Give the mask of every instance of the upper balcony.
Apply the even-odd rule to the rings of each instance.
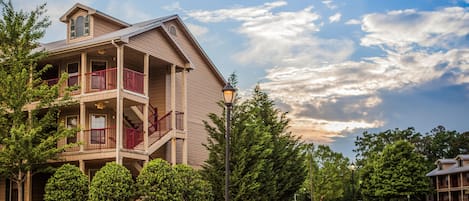
[[[85,93],[91,93],[101,91],[112,90],[117,88],[117,68],[107,68],[109,69],[100,70],[89,72],[85,74],[85,82],[87,83],[85,89]],[[123,89],[134,92],[140,94],[144,94],[144,74],[140,72],[126,68],[124,68],[123,73]],[[78,86],[78,88],[83,87],[80,75],[71,74],[66,81],[65,85],[69,87]],[[50,86],[57,84],[60,78],[54,78],[45,80]],[[81,89],[78,89],[74,91],[73,90],[72,94],[79,94]]]

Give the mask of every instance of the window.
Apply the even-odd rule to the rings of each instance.
[[[176,34],[176,30],[175,26],[170,26],[169,29],[169,33],[175,36],[176,36],[177,32]]]
[[[105,61],[92,61],[91,64],[91,69],[92,73],[91,80],[91,89],[95,89],[104,90],[106,89],[106,72],[107,62]]]
[[[89,35],[90,29],[89,15],[85,15],[87,16],[79,16],[75,19],[70,19],[70,38],[73,39],[78,37],[87,36]]]
[[[69,128],[77,128],[78,124],[78,116],[69,116],[67,117],[66,118],[66,127]],[[77,141],[77,135],[71,137],[67,137],[66,142],[68,144],[72,143],[76,143]]]
[[[461,159],[459,159],[458,162],[459,167],[463,167],[463,160]]]
[[[106,142],[106,115],[102,114],[92,114],[91,117],[91,127],[90,144],[105,144]]]
[[[68,81],[68,87],[78,85],[79,69],[79,63],[69,63],[71,64],[67,64],[67,72],[69,76]]]

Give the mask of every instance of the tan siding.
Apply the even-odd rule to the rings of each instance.
[[[96,16],[94,16],[93,19],[93,29],[94,33],[93,36],[95,37],[108,33],[121,29],[122,27],[113,23],[109,21]]]
[[[155,29],[131,38],[130,39],[128,46],[148,53],[153,56],[167,61],[171,63],[175,64],[179,66],[184,66],[184,61],[167,39],[163,36],[160,30]]]
[[[187,83],[188,119],[188,163],[193,166],[198,167],[208,158],[208,153],[206,149],[202,144],[206,142],[208,136],[202,121],[204,120],[208,121],[208,113],[215,113],[220,114],[221,111],[215,102],[221,100],[221,90],[223,86],[217,78],[215,74],[209,67],[207,62],[203,58],[194,46],[190,43],[189,39],[185,36],[178,25],[173,22],[168,22],[167,27],[173,24],[176,28],[177,34],[174,38],[187,56],[190,58],[192,66],[194,70],[187,74],[188,84]]]
[[[150,102],[153,106],[158,108],[158,114],[161,118],[166,112],[166,96],[165,92],[166,82],[166,68],[152,68],[150,69],[149,90],[149,94]]]

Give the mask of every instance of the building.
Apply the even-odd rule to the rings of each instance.
[[[437,168],[427,174],[426,176],[430,177],[435,191],[431,197],[427,200],[434,201],[469,201],[469,155],[459,155],[453,159],[440,159],[435,162]]]
[[[71,148],[61,155],[57,165],[65,162],[75,164],[91,178],[106,162],[114,161],[127,167],[136,176],[145,162],[155,158],[164,158],[173,164],[180,163],[192,165],[197,168],[207,159],[208,153],[203,145],[207,138],[203,123],[209,113],[221,110],[216,103],[221,97],[221,90],[225,83],[224,79],[181,20],[177,15],[163,17],[134,24],[129,24],[90,7],[80,4],[76,4],[59,19],[67,24],[66,39],[42,45],[49,54],[48,58],[40,62],[40,66],[51,64],[52,68],[46,72],[43,78],[50,86],[56,84],[64,71],[70,75],[66,82],[67,86],[80,86],[72,94],[76,104],[61,109],[59,123],[71,127],[80,127],[81,131],[74,137],[61,140],[58,144],[63,145],[67,143],[82,142],[79,147]],[[25,200],[42,200],[43,188],[49,175],[37,174],[28,178],[25,184]],[[0,185],[0,200],[16,200],[17,190],[8,180],[1,180]]]

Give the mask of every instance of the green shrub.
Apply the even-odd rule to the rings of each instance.
[[[112,163],[108,163],[97,172],[93,179],[91,183],[89,195],[89,201],[127,201],[133,196],[135,191],[134,182],[131,175],[130,171],[121,165],[116,164],[115,162],[110,162]]]
[[[176,173],[177,181],[181,182],[183,187],[182,190],[182,194],[183,200],[188,201],[212,201],[213,197],[211,185],[207,181],[203,180],[203,179],[199,172],[196,171],[192,168],[186,165],[179,164],[173,167]]]
[[[180,201],[182,198],[181,190],[182,186],[181,182],[177,181],[175,171],[171,167],[168,162],[161,159],[155,159],[146,164],[142,170],[137,178],[137,186],[139,190],[139,194],[142,200],[145,201],[149,200],[154,201]]]
[[[45,193],[44,198],[45,201],[65,201],[63,200],[72,201],[83,201],[87,200],[88,196],[88,187],[89,183],[88,181],[88,177],[81,172],[78,167],[69,164],[65,164],[56,170],[56,171],[52,176],[47,182],[45,189]]]

